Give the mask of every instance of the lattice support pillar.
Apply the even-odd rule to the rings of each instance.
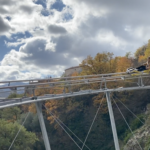
[[[40,125],[42,133],[45,146],[46,150],[51,150],[50,143],[48,138],[47,131],[45,125],[43,116],[42,111],[42,102],[36,102],[36,105],[37,113]]]
[[[106,92],[107,103],[108,107],[109,113],[111,124],[113,135],[115,145],[115,149],[118,150],[120,150],[118,138],[117,133],[116,126],[115,122],[114,117],[112,106],[110,96],[110,92]]]

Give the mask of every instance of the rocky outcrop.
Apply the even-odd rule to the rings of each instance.
[[[150,103],[147,107],[147,109],[146,114],[147,118],[144,125],[134,132],[134,136],[131,136],[127,143],[124,147],[123,150],[150,150]]]

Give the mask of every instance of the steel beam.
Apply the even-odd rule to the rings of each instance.
[[[90,85],[91,82],[104,82],[104,80],[106,81],[105,84],[107,82],[120,81],[125,78],[128,79],[134,79],[139,78],[139,76],[135,76],[131,77],[130,75],[123,75],[121,76],[114,76],[110,77],[108,76],[104,77],[90,78],[84,79],[72,80],[74,79],[70,80],[63,81],[61,80],[53,82],[48,82],[42,83],[34,82],[31,84],[24,84],[24,86],[21,82],[21,85],[7,86],[3,86],[1,87],[0,85],[0,89],[6,89],[15,88],[30,87],[32,88],[32,86],[36,86],[49,85],[53,84],[53,86],[64,86],[64,83],[70,83],[70,85],[81,84],[79,83],[85,84],[85,80],[86,81],[88,80]],[[148,77],[150,77],[150,76],[146,74],[147,75],[142,75],[143,78]],[[82,76],[82,78],[84,77],[86,76]]]
[[[47,133],[45,125],[43,116],[42,111],[42,102],[37,102],[35,103],[36,105],[37,113],[39,120],[40,125],[42,133],[45,146],[46,150],[51,150],[50,144]]]
[[[58,94],[51,96],[40,96],[36,98],[38,99],[32,99],[31,97],[27,98],[10,99],[4,99],[0,101],[0,109],[8,107],[12,107],[25,104],[38,102],[43,101],[55,99],[55,100],[63,98],[78,96],[91,94],[95,94],[109,92],[117,92],[122,91],[139,90],[150,89],[150,86],[142,86],[138,87],[133,87],[123,88],[109,89],[105,89],[91,90],[87,91],[87,90],[80,92],[66,93],[62,94]]]
[[[108,76],[113,75],[111,76],[115,75],[119,75],[126,74],[126,72],[120,72],[118,73],[101,74],[92,75],[78,76],[66,77],[56,78],[50,78],[46,79],[48,78],[44,79],[34,79],[20,80],[14,80],[0,81],[0,83],[6,83],[21,82],[27,82],[34,81],[32,82],[39,81],[46,81],[55,80],[59,79],[57,80],[68,79],[74,79],[78,78],[91,77],[99,77],[106,76],[110,75]]]
[[[115,122],[114,117],[112,106],[110,96],[110,92],[106,92],[106,95],[108,107],[109,113],[111,124],[113,135],[115,145],[115,149],[118,150],[120,150],[118,138],[117,133]]]

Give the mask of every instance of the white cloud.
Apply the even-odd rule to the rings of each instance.
[[[0,9],[1,17],[0,23],[4,27],[0,26],[0,34],[3,34],[14,41],[6,41],[5,44],[9,47],[16,47],[20,46],[19,50],[12,49],[8,54],[6,54],[1,62],[0,74],[2,74],[3,78],[8,78],[12,75],[13,78],[19,79],[35,77],[42,77],[48,75],[53,75],[57,76],[62,74],[65,68],[79,64],[87,55],[95,56],[99,52],[108,51],[113,52],[117,55],[123,55],[129,51],[133,51],[149,39],[149,33],[150,29],[149,26],[150,22],[147,15],[150,11],[148,6],[150,2],[147,0],[143,3],[142,1],[124,1],[114,0],[110,1],[94,0],[62,0],[66,7],[64,7],[62,11],[58,11],[55,9],[51,10],[51,5],[57,1],[55,0],[46,0],[46,6],[45,10],[51,15],[46,16],[42,15],[43,8],[42,5],[38,5],[31,0],[22,1],[12,0],[0,0]],[[12,35],[19,33],[23,34],[27,31],[32,35],[29,37],[22,37],[16,36],[16,40]],[[10,16],[10,20],[6,18]],[[5,32],[2,32],[4,28]]]

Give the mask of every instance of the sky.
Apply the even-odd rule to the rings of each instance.
[[[0,80],[12,80],[21,79],[42,78],[51,76],[56,77],[61,76],[66,68],[79,65],[82,61],[84,59],[90,54],[93,58],[97,53],[106,52],[113,52],[115,56],[123,56],[128,52],[134,53],[136,49],[145,44],[146,44],[149,39],[150,27],[150,21],[149,17],[150,11],[150,1],[148,0],[140,1],[142,0],[128,0],[124,1],[116,0],[20,0],[0,0]]]

